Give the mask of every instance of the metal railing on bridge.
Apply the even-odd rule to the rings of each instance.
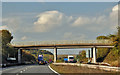
[[[33,46],[40,45],[55,45],[62,44],[60,45],[65,44],[110,44],[113,42],[109,40],[63,40],[61,41],[38,41],[24,42],[18,42],[10,43],[14,46],[26,46],[35,45]]]

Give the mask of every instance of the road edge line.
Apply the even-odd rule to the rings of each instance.
[[[59,75],[60,75],[60,74],[51,68],[49,64],[48,66],[50,69],[51,70],[55,73]]]

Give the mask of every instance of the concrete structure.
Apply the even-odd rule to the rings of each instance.
[[[56,63],[57,57],[57,48],[55,46],[54,51],[54,63]]]
[[[88,62],[90,62],[90,50],[88,50]]]
[[[90,58],[90,50],[88,50],[88,58]]]
[[[33,42],[26,42],[12,43],[13,47],[18,49],[18,60],[20,64],[21,62],[21,49],[20,51],[21,47],[23,49],[54,49],[54,62],[56,62],[57,58],[57,49],[60,48],[58,49],[73,48],[91,48],[91,51],[92,63],[96,63],[96,49],[99,48],[112,48],[115,46],[111,46],[111,44],[112,42],[108,40],[86,40],[82,41],[84,40],[78,41],[80,40],[76,41],[69,41],[65,40],[67,41],[63,40],[65,41],[47,41]]]
[[[92,63],[96,63],[96,48],[95,47],[91,48],[93,49],[93,54]]]
[[[22,63],[21,59],[22,61],[22,49],[19,48],[18,51],[18,63],[21,64]]]

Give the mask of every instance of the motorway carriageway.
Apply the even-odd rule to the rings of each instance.
[[[51,70],[48,66],[49,65],[23,65],[19,66],[13,66],[4,68],[0,68],[0,72],[2,72],[2,75],[58,75],[56,73]]]

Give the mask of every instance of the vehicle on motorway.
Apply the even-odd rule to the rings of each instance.
[[[68,58],[64,58],[64,62],[67,63],[68,63]]]
[[[53,63],[52,59],[49,59],[48,63],[50,64]]]
[[[43,64],[44,65],[48,63],[45,61],[44,62],[43,55],[38,55],[38,64],[41,65]]]
[[[47,63],[49,62],[45,61],[44,60],[45,64],[49,64]]]
[[[67,58],[64,58],[64,62],[67,63],[74,63],[74,56],[70,55],[69,54]]]

